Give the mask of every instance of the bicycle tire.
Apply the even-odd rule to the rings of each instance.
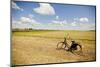
[[[66,45],[62,42],[59,42],[57,45],[57,49],[63,49],[63,45],[64,46]]]
[[[78,50],[71,50],[71,52],[77,54],[78,55],[82,55],[83,54],[82,50],[82,46],[81,45],[77,45],[77,47],[80,47],[76,49]]]

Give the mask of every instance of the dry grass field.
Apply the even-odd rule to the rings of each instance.
[[[35,64],[39,64],[52,63],[69,62],[88,61],[94,61],[96,60],[95,49],[96,49],[95,46],[96,46],[95,43],[95,31],[48,31],[50,30],[44,31],[40,30],[38,31],[22,32],[13,32],[12,35],[12,64],[16,65],[20,65]],[[82,45],[83,51],[83,55],[80,55],[74,54],[68,51],[62,50],[57,50],[56,47],[57,43],[61,41],[63,41],[64,37],[66,37],[66,34],[69,33],[72,39],[78,42]],[[69,41],[70,43],[70,40]]]

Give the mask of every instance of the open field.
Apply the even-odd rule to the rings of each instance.
[[[86,61],[94,61],[96,60],[95,49],[96,49],[95,46],[96,46],[95,43],[95,31],[62,31],[64,30],[60,31],[56,31],[58,30],[53,31],[51,30],[52,31],[46,30],[43,31],[41,30],[37,31],[33,31],[23,32],[13,32],[12,35],[12,64],[16,65],[25,64],[25,65],[30,64],[37,64],[52,63],[69,62]],[[83,55],[76,55],[70,52],[63,50],[57,50],[56,47],[57,43],[64,40],[63,39],[65,36],[66,38],[67,33],[69,33],[73,41],[74,40],[78,42],[82,45],[83,51]],[[69,41],[70,43],[70,40]]]

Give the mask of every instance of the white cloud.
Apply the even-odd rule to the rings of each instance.
[[[89,19],[85,17],[83,17],[79,19],[79,21],[84,22],[89,22]]]
[[[19,27],[21,23],[18,21],[13,20],[12,23],[12,28],[18,28]]]
[[[95,30],[95,23],[89,21],[92,21],[90,19],[86,17],[82,17],[80,18],[76,17],[75,19],[74,17],[74,21],[75,22],[71,23],[71,27],[72,25],[74,30],[75,28],[79,30]]]
[[[93,23],[80,23],[80,28],[84,30],[95,30],[95,24]]]
[[[35,17],[29,17],[29,14],[27,17],[23,17],[25,16],[21,17],[18,21],[12,21],[12,28],[27,28],[40,29],[46,29],[59,30],[95,30],[95,23],[90,22],[92,23],[88,22],[84,23],[77,21],[74,20],[72,23],[70,21],[69,23],[65,20],[56,20],[50,21],[52,22],[47,24],[41,23],[40,23],[33,18]]]
[[[21,17],[20,20],[21,23],[25,23],[28,24],[26,23],[36,25],[41,24],[34,19],[29,17]]]
[[[21,17],[20,19],[16,21],[14,19],[12,22],[12,28],[27,28],[31,27],[31,28],[35,26],[42,25],[34,19],[29,17]]]
[[[20,20],[22,23],[29,23],[33,21],[34,20],[29,19],[31,18],[25,17],[21,17]]]
[[[76,26],[77,24],[76,25],[77,21],[76,23],[75,21],[71,23],[72,26]]]
[[[49,4],[45,3],[39,3],[40,5],[40,7],[35,8],[32,10],[39,14],[44,15],[55,15],[55,11],[53,7]]]
[[[67,21],[66,20],[60,21],[53,20],[51,24],[54,24],[62,26],[67,24]]]
[[[16,3],[12,1],[12,8],[14,9],[23,11],[23,9],[19,7]]]
[[[94,25],[91,21],[90,23],[90,19],[86,17],[82,17],[80,18],[76,17],[75,19],[74,17],[74,22],[70,24],[73,26],[76,26],[80,28],[81,29],[85,30],[88,29],[86,30],[93,29],[94,28],[95,30],[95,23]],[[92,27],[91,28],[91,26],[92,26]],[[93,26],[94,26],[94,27],[93,28]]]
[[[89,22],[89,18],[85,17],[81,17],[81,18],[76,17],[75,19],[74,17],[74,21],[83,22]]]

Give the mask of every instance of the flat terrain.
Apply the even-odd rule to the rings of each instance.
[[[95,61],[95,48],[96,50],[95,45],[96,47],[95,42],[95,31],[54,31],[44,30],[46,31],[38,30],[40,31],[36,31],[22,32],[12,32],[12,63],[16,65],[20,65],[21,63],[21,65],[26,64],[24,65],[31,64],[36,64],[53,63],[67,62],[82,61]],[[74,40],[78,42],[82,45],[83,51],[83,55],[80,55],[74,54],[70,52],[63,50],[57,50],[56,47],[57,43],[61,41],[63,41],[64,37],[66,37],[67,33],[69,33],[71,38],[73,39],[71,40]],[[69,42],[70,44],[70,39]]]

